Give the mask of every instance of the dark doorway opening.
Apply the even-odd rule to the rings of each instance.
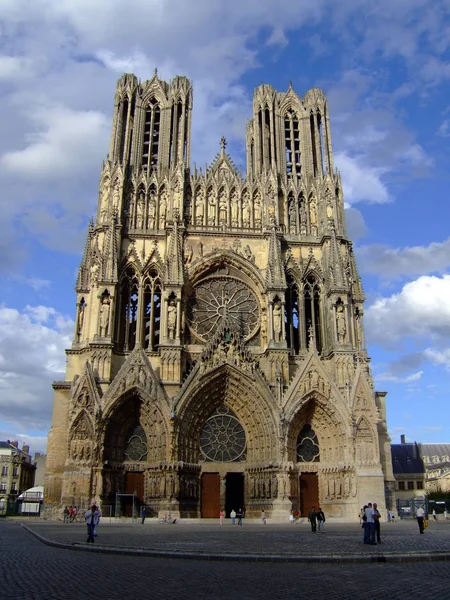
[[[125,484],[125,495],[121,498],[122,510],[122,514],[127,517],[137,517],[140,513],[135,514],[137,509],[133,502],[137,504],[138,507],[143,504],[144,498],[144,474],[139,472],[126,473]],[[134,501],[133,498],[133,493],[134,495]]]
[[[226,488],[225,509],[226,517],[229,517],[233,508],[237,513],[239,509],[244,507],[244,473],[227,473],[226,478]]]
[[[300,511],[302,517],[307,517],[310,509],[314,506],[318,508],[319,504],[318,481],[317,473],[302,473],[300,476]]]
[[[202,518],[218,518],[220,510],[220,477],[218,473],[203,473],[201,480],[201,514]]]

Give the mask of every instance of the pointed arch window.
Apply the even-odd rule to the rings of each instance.
[[[159,104],[155,98],[151,98],[145,111],[145,116],[143,142],[143,155],[142,160],[143,168],[149,171],[157,167],[158,160],[160,129],[161,113]]]
[[[119,157],[121,162],[123,162],[125,155],[126,140],[126,136],[128,117],[128,113],[129,105],[128,98],[125,98],[123,102],[119,105],[120,117],[120,129],[119,152]]]
[[[142,330],[144,339],[142,344],[144,348],[152,351],[156,349],[159,344],[160,338],[160,332],[162,287],[160,278],[156,269],[151,269],[145,278],[143,288],[143,325]]]
[[[299,120],[295,112],[291,110],[288,110],[285,116],[284,123],[285,142],[286,164],[287,175],[299,177],[301,174],[301,161],[300,138],[300,133]]]
[[[320,450],[317,436],[309,424],[305,424],[299,434],[297,440],[297,462],[320,462]]]
[[[287,324],[286,331],[288,347],[292,349],[296,355],[298,354],[300,349],[300,312],[298,286],[296,282],[289,273],[287,276],[287,281],[288,285],[286,295],[286,316]]]
[[[245,432],[239,420],[233,411],[222,403],[207,420],[200,434],[200,460],[216,462],[228,462],[241,461],[246,459],[246,437]]]
[[[136,343],[138,311],[139,287],[139,283],[137,275],[132,267],[128,267],[125,272],[121,280],[118,317],[118,339],[117,337],[119,351],[127,352],[133,350]]]
[[[317,118],[317,128],[319,136],[320,156],[320,162],[323,174],[327,173],[326,172],[326,164],[325,143],[323,125],[321,113],[317,110],[316,120]]]
[[[308,277],[304,283],[303,294],[305,317],[305,334],[308,347],[313,338],[317,351],[321,353],[322,347],[321,314],[321,300],[320,287],[313,275]]]

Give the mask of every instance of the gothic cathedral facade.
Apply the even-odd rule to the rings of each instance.
[[[306,514],[312,505],[321,505],[328,517],[353,521],[364,503],[375,500],[382,510],[392,507],[394,486],[384,393],[374,391],[364,339],[363,314],[364,296],[351,242],[346,235],[342,181],[334,168],[327,101],[320,89],[309,90],[303,99],[289,86],[287,92],[278,92],[269,85],[261,85],[253,95],[253,117],[246,126],[246,176],[233,165],[223,137],[217,158],[203,170],[190,167],[192,83],[183,76],[166,83],[155,73],[152,79],[143,83],[126,73],[117,83],[110,150],[101,172],[97,214],[91,223],[76,285],[76,323],[72,347],[67,350],[66,380],[54,382],[55,399],[48,449],[45,495],[47,509],[55,511],[68,504],[87,505],[91,500],[127,515],[131,506],[147,506],[147,514],[168,513],[185,517],[217,517],[221,508],[228,513],[245,505],[248,516],[258,516],[263,508],[273,519],[287,519],[291,510]]]

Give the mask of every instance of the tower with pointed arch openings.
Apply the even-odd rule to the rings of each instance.
[[[310,89],[302,99],[290,85],[285,93],[263,84],[254,91],[253,116],[246,128],[247,167],[245,176],[237,170],[226,149],[226,138],[221,138],[218,154],[204,171],[190,166],[192,83],[180,75],[167,84],[155,74],[145,83],[126,73],[117,82],[109,155],[102,166],[96,216],[90,225],[76,285],[76,324],[64,381],[54,382],[54,411],[49,439],[45,490],[46,506],[55,513],[68,503],[83,507],[93,501],[120,514],[130,515],[129,494],[152,515],[170,513],[184,517],[217,517],[220,511],[246,506],[248,516],[258,516],[263,508],[270,519],[286,519],[292,509],[306,515],[311,506],[320,504],[329,518],[353,521],[364,503],[376,500],[382,511],[393,506],[393,478],[384,393],[375,392],[365,345],[363,318],[364,295],[351,243],[346,234],[342,180],[333,163],[328,105],[322,90]]]

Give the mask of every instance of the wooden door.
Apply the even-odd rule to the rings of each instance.
[[[302,473],[300,476],[300,508],[301,516],[307,517],[310,509],[313,505],[317,509],[319,505],[318,482],[318,478],[317,473]]]
[[[220,477],[218,473],[206,473],[202,475],[201,483],[201,516],[204,518],[218,518],[220,510]]]

